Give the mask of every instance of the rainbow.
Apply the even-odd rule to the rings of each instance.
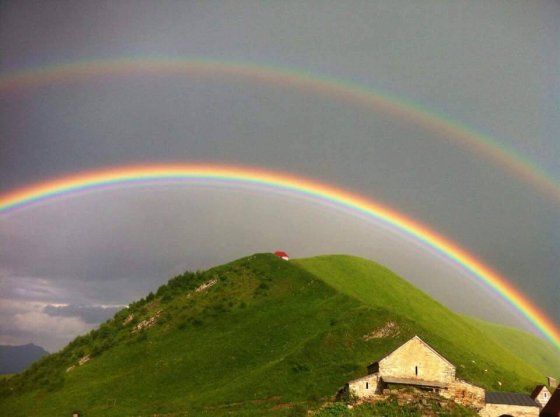
[[[432,250],[446,257],[496,293],[522,314],[547,339],[560,351],[560,330],[555,323],[500,274],[448,239],[431,230],[426,226],[396,211],[364,197],[321,183],[288,174],[248,168],[205,164],[187,164],[185,165],[161,165],[115,168],[77,174],[37,184],[0,195],[0,214],[6,214],[15,210],[47,200],[67,195],[108,188],[114,186],[120,187],[133,184],[146,184],[183,181],[188,182],[205,181],[242,186],[259,186],[274,190],[294,192],[298,195],[333,204],[337,207],[381,222],[396,231],[403,233]]]
[[[409,121],[435,133],[440,137],[454,141],[495,162],[538,189],[545,195],[560,203],[560,186],[558,181],[533,162],[504,146],[491,137],[476,131],[439,113],[423,108],[419,104],[370,89],[364,85],[317,75],[298,70],[244,63],[205,59],[187,58],[140,57],[136,58],[102,59],[75,62],[18,71],[0,75],[0,94],[15,91],[19,89],[37,87],[59,83],[79,82],[97,77],[110,76],[155,75],[177,76],[186,75],[201,78],[225,76],[253,82],[278,85],[322,95],[341,101],[375,111],[381,111]]]

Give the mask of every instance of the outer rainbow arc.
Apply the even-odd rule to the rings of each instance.
[[[445,138],[452,138],[515,173],[526,181],[536,186],[544,193],[560,203],[560,186],[557,181],[532,162],[512,151],[504,148],[493,138],[475,131],[460,123],[451,120],[440,114],[423,109],[417,104],[369,89],[362,85],[289,69],[244,63],[202,59],[176,58],[141,58],[128,58],[84,61],[20,71],[0,76],[0,93],[22,88],[84,80],[105,75],[125,76],[135,74],[195,75],[201,77],[221,75],[237,77],[261,83],[283,85],[326,95],[333,98],[375,110],[380,110],[399,117],[407,119]]]
[[[0,196],[0,214],[47,199],[86,189],[99,188],[115,184],[159,180],[220,180],[233,183],[262,185],[295,192],[331,202],[369,216],[392,226],[442,254],[459,266],[470,272],[472,276],[489,287],[504,299],[532,323],[556,348],[560,350],[560,330],[557,325],[500,274],[448,239],[431,230],[426,226],[394,210],[361,196],[327,185],[307,179],[287,174],[256,169],[205,164],[194,165],[160,165],[116,168],[90,172],[61,178],[17,190]]]

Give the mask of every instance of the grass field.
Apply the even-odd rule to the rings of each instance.
[[[24,373],[2,381],[0,395],[0,414],[14,416],[63,416],[80,409],[84,416],[151,416],[155,414],[174,416],[190,415],[213,416],[286,416],[305,415],[308,408],[317,408],[332,397],[347,380],[365,374],[367,363],[382,356],[417,333],[458,366],[458,375],[487,388],[509,390],[527,390],[544,378],[539,360],[521,358],[522,353],[488,337],[486,325],[455,314],[386,269],[372,262],[348,256],[327,256],[286,262],[268,254],[258,254],[200,273],[187,273],[172,280],[157,292],[131,305],[95,331],[78,338],[61,351],[43,359]],[[366,340],[365,336],[389,322],[395,322],[399,331],[391,336]],[[157,316],[155,325],[137,332],[133,330],[141,321]],[[87,354],[91,361],[65,372]],[[205,288],[201,284],[214,284]]]
[[[469,317],[463,317],[486,334],[488,338],[495,340],[500,344],[519,356],[532,365],[543,374],[554,376],[560,375],[560,354],[550,343],[543,343],[543,340],[529,333],[513,328],[484,321]]]

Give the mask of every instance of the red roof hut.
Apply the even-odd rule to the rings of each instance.
[[[283,251],[277,251],[273,253],[275,254],[278,258],[279,257],[284,260],[289,260],[289,257],[287,253]]]

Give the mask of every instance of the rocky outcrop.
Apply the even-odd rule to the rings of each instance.
[[[132,314],[129,314],[123,322],[123,326],[125,326],[130,323],[133,319],[134,318],[134,314],[130,313]]]
[[[374,330],[370,333],[363,336],[363,339],[367,341],[370,340],[397,336],[399,333],[399,327],[397,323],[393,321],[389,321],[382,326]]]
[[[66,372],[69,372],[76,368],[77,366],[81,366],[90,361],[91,359],[90,355],[86,355],[84,356],[78,360],[78,363],[74,365],[72,365],[66,369]]]
[[[195,290],[196,293],[203,291],[211,287],[217,283],[218,282],[217,279],[213,279],[209,281],[202,284],[198,287]]]
[[[132,333],[135,333],[144,329],[146,329],[153,326],[157,321],[162,311],[163,310],[159,310],[151,317],[140,322],[133,328]]]

